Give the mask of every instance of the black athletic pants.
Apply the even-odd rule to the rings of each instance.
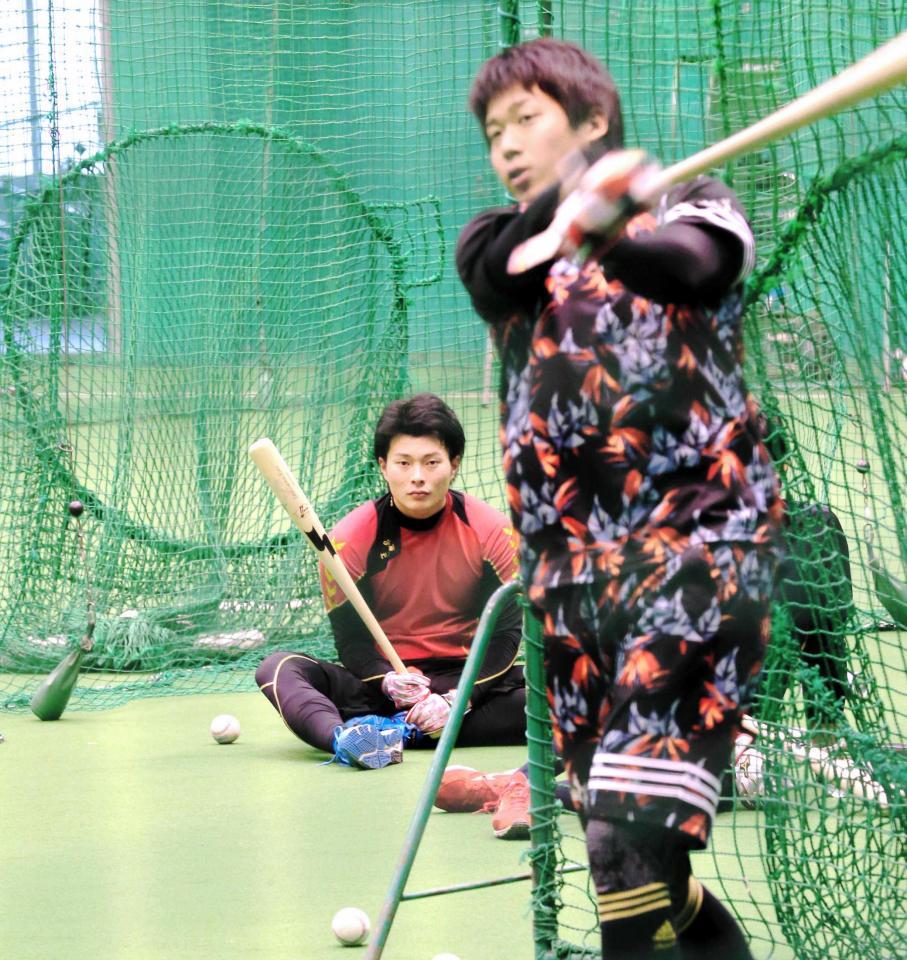
[[[399,712],[391,700],[384,696],[377,682],[365,683],[340,665],[289,651],[280,651],[268,656],[256,670],[256,679],[262,692],[277,710],[288,727],[303,741],[329,753],[333,752],[332,739],[335,727],[354,717],[370,714],[389,716]],[[525,744],[525,691],[522,667],[515,666],[494,681],[492,689],[465,715],[457,741],[458,746]],[[420,669],[432,679],[432,691],[443,693],[457,685],[463,664],[446,662],[436,664],[420,663]],[[436,739],[426,738],[419,745],[435,746]]]

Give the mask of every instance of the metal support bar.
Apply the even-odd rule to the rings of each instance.
[[[527,737],[529,761],[530,807],[532,814],[530,830],[531,849],[530,854],[533,876],[533,935],[537,960],[550,956],[557,933],[556,854],[554,848],[554,819],[557,815],[554,781],[552,775],[554,756],[545,682],[544,658],[541,623],[533,613],[527,610],[524,620],[524,641],[526,690]]]
[[[404,893],[401,897],[401,901],[407,901],[456,892],[461,892],[534,879],[534,871],[526,871],[519,874],[488,880],[477,881],[443,887],[429,889],[413,893]],[[578,864],[573,864],[558,868],[557,873],[562,874],[577,872],[584,872],[587,868]]]
[[[488,601],[479,622],[476,635],[466,660],[448,720],[435,752],[434,758],[413,815],[399,859],[376,924],[375,935],[368,945],[364,960],[378,960],[381,956],[417,852],[444,771],[455,742],[494,627],[502,608],[520,589],[515,581],[497,589]]]

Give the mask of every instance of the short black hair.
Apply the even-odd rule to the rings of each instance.
[[[436,395],[429,393],[420,393],[407,398],[394,401],[385,408],[378,421],[374,436],[374,454],[376,459],[386,459],[391,442],[397,435],[422,436],[433,436],[444,446],[451,460],[461,457],[465,446],[465,435],[462,425],[453,410]]]
[[[488,104],[492,98],[515,85],[530,90],[536,86],[559,103],[564,110],[573,130],[597,112],[608,121],[607,133],[595,144],[595,155],[586,158],[592,160],[610,150],[622,148],[624,140],[621,101],[614,80],[601,62],[581,47],[566,41],[543,37],[506,48],[484,62],[476,76],[469,93],[469,106],[484,131]]]

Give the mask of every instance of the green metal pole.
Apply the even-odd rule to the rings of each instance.
[[[532,612],[527,611],[524,621],[527,733],[529,764],[530,804],[532,823],[530,828],[533,905],[533,931],[536,960],[545,960],[552,955],[553,944],[557,935],[556,870],[557,852],[554,841],[554,818],[556,814],[554,783],[554,757],[545,682],[544,657],[541,624]]]
[[[498,9],[501,19],[501,48],[508,48],[519,43],[520,37],[519,0],[501,0]]]
[[[466,660],[448,720],[435,752],[434,758],[412,818],[400,857],[376,924],[375,934],[367,948],[364,960],[378,960],[381,956],[417,852],[443,773],[456,740],[474,684],[484,659],[489,639],[504,603],[519,591],[519,583],[512,582],[497,589],[488,601],[478,624],[476,635]]]
[[[518,874],[488,880],[476,881],[436,888],[432,888],[412,893],[404,893],[401,897],[401,901],[409,901],[458,892],[469,891],[534,879],[534,872],[526,871]],[[557,872],[559,875],[577,872],[585,872],[588,868],[579,864],[573,864],[559,868]]]

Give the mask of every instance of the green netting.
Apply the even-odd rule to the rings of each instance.
[[[139,696],[249,688],[259,658],[289,644],[330,656],[313,557],[253,469],[245,449],[262,435],[275,440],[328,525],[380,486],[369,453],[372,424],[382,405],[410,389],[432,389],[459,410],[469,438],[461,482],[467,490],[503,506],[493,398],[496,376],[482,325],[474,318],[451,265],[452,244],[470,215],[503,199],[464,101],[478,64],[502,45],[547,32],[581,42],[608,63],[623,93],[628,136],[667,165],[766,115],[905,29],[906,3],[691,0],[566,0],[552,3],[310,0],[136,0],[128,4],[15,0],[5,12],[0,122],[0,710],[27,710],[31,692],[85,630],[88,576],[99,627],[69,710],[107,708]],[[898,957],[905,941],[905,756],[893,746],[907,739],[907,521],[904,510],[907,403],[904,228],[907,108],[903,88],[797,133],[720,169],[750,210],[760,244],[746,327],[750,381],[785,446],[783,485],[792,505],[790,535],[811,607],[835,623],[833,652],[848,687],[844,705],[791,641],[792,610],[780,606],[761,702],[767,795],[756,809],[726,816],[696,872],[734,904],[761,957]],[[594,906],[582,871],[558,874],[559,894],[538,899],[554,951],[595,950]],[[844,567],[815,506],[828,505],[841,521],[849,550],[854,602],[841,608]],[[557,858],[584,860],[576,823],[560,817]],[[83,565],[67,502],[85,501]],[[842,768],[875,785],[868,791],[842,783]],[[817,741],[827,745],[818,762],[802,755]]]
[[[314,557],[288,536],[245,455],[251,437],[269,435],[282,447],[328,516],[375,490],[368,412],[407,389],[407,280],[412,244],[395,236],[392,206],[368,206],[318,149],[272,128],[211,122],[173,126],[129,135],[79,163],[27,205],[12,237],[4,307],[4,368],[9,402],[4,417],[4,455],[15,454],[4,479],[3,502],[19,502],[14,535],[4,539],[4,667],[27,671],[44,668],[84,618],[86,576],[99,614],[95,649],[85,665],[94,669],[170,671],[235,655],[270,638],[320,625]],[[88,571],[72,552],[65,501],[76,495],[87,504]],[[138,208],[122,199],[143,191],[163,167],[175,177]],[[88,349],[73,340],[73,324],[93,339]]]

